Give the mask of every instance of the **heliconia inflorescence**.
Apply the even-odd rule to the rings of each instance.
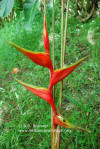
[[[53,122],[56,128],[57,125],[60,125],[67,128],[78,129],[84,131],[88,131],[84,129],[73,125],[69,122],[67,121],[69,120],[64,120],[63,116],[57,112],[54,101],[53,102],[52,91],[53,86],[57,84],[58,82],[62,80],[69,75],[72,71],[76,69],[78,65],[82,63],[82,61],[86,59],[88,57],[85,57],[81,59],[75,63],[71,65],[66,67],[67,68],[62,68],[55,70],[53,68],[52,62],[50,58],[50,50],[49,39],[47,27],[46,17],[44,14],[44,22],[43,33],[43,37],[45,52],[35,52],[27,50],[9,41],[7,42],[14,47],[30,59],[35,63],[41,66],[46,67],[50,70],[50,80],[49,87],[47,88],[39,87],[28,84],[16,79],[16,81],[22,85],[31,92],[37,96],[43,99],[49,103],[52,108],[53,113]]]

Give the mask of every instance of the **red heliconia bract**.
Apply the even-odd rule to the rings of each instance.
[[[51,106],[54,113],[56,113],[56,110],[55,105],[53,100],[52,95],[47,88],[39,87],[28,84],[16,79],[16,81],[22,85],[31,92],[41,98],[48,102]]]
[[[65,127],[65,128],[78,129],[78,130],[90,132],[90,131],[87,130],[83,128],[78,127],[72,124],[67,120],[66,121],[60,113],[56,113],[58,114],[54,114],[53,117],[53,121],[55,125],[55,129],[57,124],[58,125]]]
[[[76,69],[79,64],[88,57],[85,57],[81,59],[77,62],[69,66],[70,67],[60,69],[54,70],[51,76],[51,78],[49,88],[51,90],[53,85],[54,85],[65,78],[66,77],[75,69]]]
[[[30,59],[35,63],[44,67],[47,67],[51,70],[53,70],[52,62],[48,53],[38,52],[33,52],[20,47],[20,46],[17,45],[9,41],[7,42],[10,44],[22,53]]]
[[[45,50],[46,53],[49,53],[49,42],[48,31],[47,27],[46,16],[44,14],[44,23],[43,34],[43,38]]]

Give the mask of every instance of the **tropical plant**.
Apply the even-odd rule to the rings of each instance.
[[[53,149],[57,148],[56,143],[57,139],[55,134],[57,130],[57,126],[59,125],[64,127],[66,128],[77,129],[82,131],[86,131],[89,132],[89,131],[83,128],[81,128],[72,124],[67,120],[64,119],[62,115],[58,112],[59,108],[57,109],[55,104],[54,97],[53,93],[52,92],[53,89],[56,84],[61,81],[74,71],[87,57],[85,57],[79,60],[73,64],[69,66],[65,67],[61,66],[62,67],[58,69],[54,69],[54,62],[52,63],[50,56],[50,48],[48,32],[47,26],[46,15],[46,9],[44,8],[45,9],[44,14],[44,22],[43,33],[43,37],[45,52],[36,52],[30,51],[19,46],[9,41],[7,42],[14,47],[19,51],[29,58],[31,60],[38,65],[48,68],[50,72],[50,82],[48,88],[40,87],[28,84],[29,83],[25,83],[17,79],[15,80],[22,85],[31,92],[37,96],[43,99],[50,104],[50,105],[52,109],[52,113],[51,117],[53,125],[52,124],[53,128],[51,129],[52,137],[53,137],[52,141],[54,141],[52,145],[52,149]]]

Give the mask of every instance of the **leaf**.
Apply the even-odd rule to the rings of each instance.
[[[29,31],[33,30],[32,29],[32,25],[35,15],[37,11],[37,8],[39,4],[39,1],[35,0],[26,0],[24,4],[24,12],[26,24],[25,25],[25,29]]]
[[[75,69],[76,69],[79,64],[83,62],[82,61],[86,59],[88,57],[85,57],[81,59],[75,63],[66,68],[58,69],[54,71],[51,77],[50,84],[49,88],[51,89],[53,85],[54,85],[65,78],[66,77]]]
[[[0,3],[0,17],[7,17],[10,13],[12,10],[14,6],[14,0],[2,0]]]
[[[44,67],[47,67],[52,70],[53,68],[52,63],[50,59],[50,57],[48,53],[37,52],[33,52],[20,47],[20,46],[17,45],[9,41],[7,42],[21,52],[35,63]]]
[[[46,53],[49,53],[49,42],[48,31],[47,27],[46,16],[44,14],[44,24],[43,35],[44,45]]]
[[[54,102],[51,94],[47,88],[39,87],[28,84],[16,79],[16,81],[22,85],[31,92],[41,98],[48,102],[51,106],[54,113],[56,113],[56,110]]]
[[[58,125],[60,125],[66,128],[77,129],[83,131],[89,132],[90,134],[90,131],[83,128],[78,127],[72,124],[67,120],[66,121],[60,113],[57,114],[53,116],[53,121],[55,126]]]

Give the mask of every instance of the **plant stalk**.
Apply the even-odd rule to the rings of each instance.
[[[61,69],[63,66],[64,52],[64,30],[63,32],[64,28],[64,13],[63,15],[64,11],[64,0],[62,0],[61,6],[62,4],[61,13]],[[62,80],[60,84],[60,88],[59,101],[59,106],[58,110],[60,113],[61,107],[62,94],[63,82]]]
[[[55,140],[55,133],[54,128],[55,130],[53,122],[53,112],[51,107],[51,148],[54,149],[55,149],[54,146],[55,141],[54,143]],[[53,67],[54,69],[54,0],[53,1],[53,18],[52,16],[53,19],[52,19],[53,33]],[[44,16],[46,16],[46,0],[44,0]],[[52,92],[53,97],[53,101],[55,97],[55,88],[54,86]]]
[[[44,0],[44,14],[46,17],[46,0]]]
[[[51,108],[51,148],[54,149],[55,149],[55,128],[53,122],[53,112]],[[53,35],[53,70],[55,66],[54,50],[55,43],[54,32],[54,0],[52,0],[53,11],[52,14],[52,21]],[[53,100],[55,100],[55,86],[53,86],[52,94],[53,96]]]
[[[63,46],[64,46],[64,14],[63,14],[64,13],[64,0],[62,0],[62,3],[61,4],[62,7],[61,7],[61,69],[63,67]],[[61,106],[61,103],[59,103],[59,106]],[[59,108],[60,108],[60,107]]]
[[[63,30],[64,26],[64,13],[63,15],[64,9],[64,0],[62,0],[61,5],[62,6],[61,9],[61,69],[63,66],[63,57],[64,59],[63,55],[65,54],[63,54],[64,50],[63,51],[64,41],[64,34]],[[55,140],[55,149],[59,149],[60,147],[60,141],[61,131],[61,127],[58,125],[56,129]],[[58,112],[60,112],[61,108],[62,95],[63,81],[61,81],[60,86],[59,102]]]
[[[67,8],[66,13],[65,28],[65,35],[63,31],[64,29],[64,1],[62,0],[62,4],[60,5],[62,5],[61,14],[61,69],[64,65],[65,59],[66,43],[67,33],[68,19],[69,6],[69,2],[70,0],[67,1]],[[60,142],[61,130],[60,126],[57,126],[56,133],[56,140],[57,138],[56,144],[56,148],[54,149],[59,149],[60,147]],[[60,113],[61,109],[62,96],[63,90],[63,81],[61,81],[60,88],[59,102],[59,106],[58,110]]]
[[[67,3],[66,18],[65,23],[65,28],[64,41],[64,47],[63,58],[64,56],[63,61],[63,66],[65,62],[66,47],[66,45],[67,35],[68,23],[68,19],[69,7],[70,0],[68,0]]]

